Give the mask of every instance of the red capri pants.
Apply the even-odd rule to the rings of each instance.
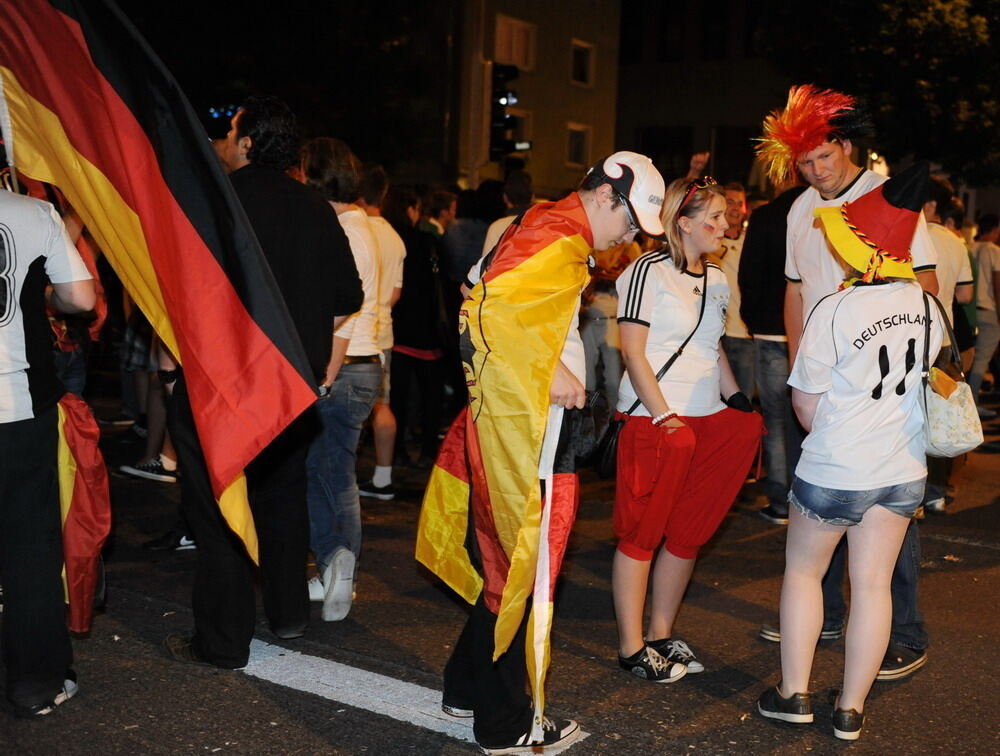
[[[619,551],[634,559],[648,562],[662,542],[670,553],[680,558],[694,559],[701,547],[714,534],[743,484],[759,445],[763,427],[760,415],[728,408],[709,416],[681,418],[687,426],[670,433],[652,425],[649,417],[629,417],[622,429],[618,444],[616,494],[613,521]]]

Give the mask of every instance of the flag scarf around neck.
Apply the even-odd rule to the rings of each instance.
[[[242,470],[281,430],[315,400],[308,363],[284,303],[246,217],[199,122],[174,80],[127,20],[109,0],[4,0],[0,5],[0,77],[10,133],[5,134],[9,158],[27,176],[57,186],[69,200],[164,343],[183,366],[197,428],[213,488],[225,518],[256,560],[257,546]]]
[[[464,366],[470,396],[469,405],[449,429],[429,481],[418,529],[416,558],[472,604],[482,591],[486,606],[498,615],[495,634],[494,659],[507,650],[523,620],[529,599],[533,602],[527,635],[527,659],[535,708],[535,736],[540,737],[554,588],[577,509],[578,487],[572,464],[559,455],[563,408],[550,407],[549,390],[583,288],[589,279],[587,263],[592,243],[586,215],[576,193],[557,203],[536,206],[502,239],[491,265],[462,306],[460,325]],[[473,557],[466,550],[471,508],[475,539]]]

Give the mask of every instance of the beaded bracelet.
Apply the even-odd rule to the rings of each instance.
[[[651,420],[651,424],[658,427],[659,426],[671,419],[678,417],[677,413],[668,411],[659,415],[655,417]]]

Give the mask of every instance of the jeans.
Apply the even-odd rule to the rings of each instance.
[[[973,365],[968,375],[967,380],[977,405],[979,401],[979,393],[986,370],[1000,341],[1000,327],[996,310],[992,310],[977,308],[978,330]]]
[[[890,639],[892,643],[916,650],[923,650],[928,644],[928,637],[918,603],[918,585],[921,554],[917,521],[911,519],[894,570],[891,581],[892,621]],[[829,567],[822,583],[824,608],[824,627],[837,627],[843,625],[846,613],[846,607],[842,593],[845,561],[847,546],[846,539],[842,539],[835,551]]]
[[[585,351],[586,389],[592,391],[601,390],[612,413],[617,405],[618,391],[623,372],[620,349],[609,342],[608,333],[610,327],[618,327],[609,317],[581,318],[580,332]]]
[[[821,487],[796,478],[788,499],[804,516],[827,524],[849,526],[860,524],[865,513],[874,506],[879,505],[907,519],[912,519],[923,498],[925,482],[922,478],[910,482],[866,490],[846,490]]]
[[[752,399],[757,390],[754,371],[755,361],[754,340],[750,338],[743,338],[722,336],[722,345],[740,391]]]
[[[310,543],[321,575],[330,562],[334,551],[340,547],[348,548],[359,558],[361,547],[360,503],[356,477],[357,448],[363,425],[371,411],[382,381],[382,370],[379,363],[355,363],[342,366],[327,396],[318,400],[317,405],[323,431],[311,444],[307,457],[307,497],[310,526]]]
[[[787,513],[787,495],[800,454],[803,435],[792,408],[787,380],[789,375],[789,367],[787,343],[755,338],[753,343],[755,352],[756,379],[767,435],[763,436],[767,462],[767,478],[765,493],[772,506],[782,513]]]

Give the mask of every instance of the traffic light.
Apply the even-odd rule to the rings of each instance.
[[[507,112],[507,108],[518,103],[517,93],[509,88],[510,83],[518,78],[520,73],[519,68],[514,65],[499,64],[494,62],[491,65],[491,93],[489,154],[490,160],[498,161],[511,152],[531,149],[531,141],[515,141],[513,132],[516,125],[516,117]]]

